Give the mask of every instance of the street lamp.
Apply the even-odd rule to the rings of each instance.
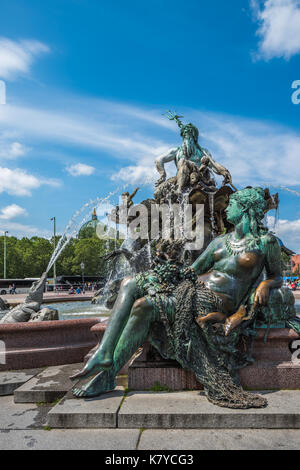
[[[52,217],[51,220],[52,222],[53,220],[54,237],[54,252],[56,248],[56,217]],[[54,262],[53,266],[53,270],[54,286],[54,290],[56,290],[56,262]]]
[[[81,267],[82,275],[82,279],[83,291],[84,289],[84,272],[85,266],[84,262],[81,262],[80,267]]]
[[[6,235],[8,232],[9,231],[4,231],[4,268],[3,275],[5,280],[6,278],[7,273],[6,266],[6,257],[7,253],[6,252]]]

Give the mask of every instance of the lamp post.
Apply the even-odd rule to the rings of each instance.
[[[6,254],[7,256],[6,247],[6,235],[8,232],[9,231],[4,231],[4,266],[3,275],[5,280],[6,278],[7,273],[6,264]]]
[[[82,282],[83,292],[84,290],[84,270],[85,266],[84,262],[81,262],[80,267],[81,267],[82,275]]]
[[[54,252],[56,248],[56,217],[52,217],[51,220],[52,222],[53,220],[54,237]],[[53,265],[53,269],[54,287],[54,291],[56,291],[56,262],[55,261]]]

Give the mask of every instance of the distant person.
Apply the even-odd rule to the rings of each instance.
[[[75,294],[75,292],[73,286],[69,289],[68,294]]]
[[[79,286],[76,288],[76,294],[81,294],[81,290]]]

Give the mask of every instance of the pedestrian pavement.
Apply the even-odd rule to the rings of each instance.
[[[208,402],[203,392],[193,391],[174,392],[128,391],[123,384],[125,377],[119,377],[117,390],[92,399],[76,399],[71,395],[69,375],[80,368],[83,364],[74,364],[27,371],[0,372],[0,391],[4,392],[0,398],[0,450],[39,450],[67,450],[84,449],[107,450],[250,450],[295,450],[300,448],[300,390],[263,391],[269,402],[269,406],[263,409],[241,410],[233,410],[217,407]],[[11,386],[5,388],[7,379]]]

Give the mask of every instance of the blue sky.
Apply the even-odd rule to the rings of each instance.
[[[300,106],[292,103],[292,82],[300,78],[300,0],[229,1],[175,0],[127,1],[119,0],[1,0],[0,31],[0,79],[6,83],[6,105],[0,105],[0,228],[18,236],[51,235],[50,217],[56,215],[58,230],[62,231],[74,211],[91,199],[103,196],[129,180],[132,186],[140,185],[140,199],[150,195],[155,173],[153,161],[163,151],[180,144],[178,129],[162,115],[166,109],[175,109],[199,127],[201,144],[210,149],[216,160],[229,168],[236,186],[272,184],[281,195],[280,218],[277,231],[288,246],[300,253],[300,198],[294,193],[281,188],[285,187],[300,193],[300,145],[299,126]]]

